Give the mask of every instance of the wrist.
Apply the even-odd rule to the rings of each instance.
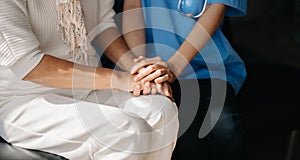
[[[178,52],[176,52],[167,62],[168,66],[171,70],[176,76],[177,77],[182,73],[185,68],[189,63],[189,62],[183,55]]]
[[[168,67],[173,73],[176,77],[176,78],[181,74],[182,70],[178,65],[168,61],[167,64]]]
[[[130,53],[127,53],[123,56],[122,56],[117,65],[125,71],[130,72],[134,65],[135,65],[134,60],[136,57],[132,52],[128,52]]]
[[[128,72],[117,71],[113,71],[111,81],[110,79],[111,83],[111,88],[116,89],[117,89],[124,91],[132,91],[133,81],[134,83],[133,78],[133,76]]]

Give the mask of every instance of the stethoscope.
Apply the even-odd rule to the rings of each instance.
[[[184,0],[178,0],[178,12],[185,16],[192,18],[199,18],[204,12],[206,7],[207,1],[208,0],[204,0],[204,3],[203,8],[201,12],[195,15],[192,13],[184,13],[182,10],[181,5]]]

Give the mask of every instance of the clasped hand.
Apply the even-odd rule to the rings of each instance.
[[[168,97],[172,99],[173,99],[172,94],[172,90],[169,84],[175,81],[176,77],[169,67],[166,62],[162,61],[161,57],[147,58],[141,56],[135,59],[134,60],[135,65],[133,66],[131,70],[131,74],[134,74],[134,81],[137,82],[133,89],[133,95],[135,96],[151,94],[157,94],[157,93]]]

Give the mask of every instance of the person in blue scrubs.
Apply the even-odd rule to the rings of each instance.
[[[128,11],[142,6],[143,10],[145,32],[143,36],[140,32],[126,32],[124,37],[131,48],[139,46],[144,42],[147,43],[144,55],[148,58],[140,57],[135,61],[140,64],[131,73],[139,72],[136,81],[143,80],[144,82],[153,81],[158,84],[167,81],[172,84],[174,97],[179,107],[190,107],[180,103],[182,97],[187,96],[191,97],[196,95],[182,95],[181,90],[195,90],[195,86],[190,85],[193,81],[197,80],[200,92],[198,109],[195,117],[189,127],[178,140],[173,156],[175,160],[186,159],[211,159],[215,160],[220,159],[244,159],[244,140],[242,120],[242,115],[239,111],[240,107],[236,105],[236,96],[244,83],[246,76],[246,70],[243,61],[232,47],[222,31],[222,25],[224,16],[242,16],[246,14],[247,4],[247,0],[210,0],[206,1],[202,0],[140,0],[125,0],[124,6],[124,10]],[[213,87],[220,88],[225,85],[226,87],[226,95],[224,104],[221,115],[215,119],[211,116],[211,121],[217,121],[211,132],[203,138],[199,138],[199,132],[200,128],[205,122],[205,116],[210,115],[214,115],[214,110],[209,109],[210,104],[213,99]],[[139,16],[131,17],[132,21]],[[142,40],[146,35],[146,41]],[[181,118],[183,124],[185,118]],[[162,59],[153,58],[158,56]]]

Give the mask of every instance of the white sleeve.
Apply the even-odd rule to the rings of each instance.
[[[25,76],[39,63],[43,56],[39,49],[39,42],[35,35],[32,31],[30,22],[26,6],[26,0],[1,0],[0,7],[0,25],[1,23],[0,32],[0,70],[4,68],[10,68],[18,78],[22,79]]]
[[[113,18],[115,14],[114,9],[113,11],[114,0],[98,0],[99,5],[98,12],[98,23],[95,28],[93,28],[91,32],[89,34],[89,38],[92,40],[98,35],[102,32],[109,28],[115,27],[116,29],[116,25],[115,22]]]

